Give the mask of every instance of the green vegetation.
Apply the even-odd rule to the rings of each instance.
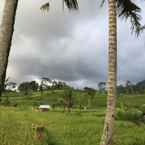
[[[63,90],[50,90],[48,91],[44,91],[42,96],[40,92],[32,92],[28,95],[24,95],[24,93],[6,92],[5,93],[2,98],[2,103],[0,109],[0,144],[3,145],[83,145],[95,145],[99,142],[101,135],[103,126],[103,122],[105,113],[106,95],[105,93],[100,93],[97,91],[96,93],[78,90],[73,90],[72,94],[73,104],[73,108],[72,112],[64,112],[63,107],[61,103],[61,99],[64,99],[64,94],[68,94]],[[114,141],[114,145],[145,145],[145,126],[143,118],[145,99],[145,94],[141,95],[124,95],[118,97],[117,107],[119,111],[117,111],[115,132]],[[48,112],[41,112],[36,109],[39,104],[49,104],[52,106],[54,103],[57,107]],[[44,135],[42,139],[38,139],[36,135],[36,126],[44,126]],[[88,105],[88,99],[90,99],[92,93],[93,98],[91,102],[91,108],[84,109],[83,107]],[[3,103],[9,98],[9,104]],[[83,106],[80,112],[80,104]]]

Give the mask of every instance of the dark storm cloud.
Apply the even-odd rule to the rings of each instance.
[[[11,79],[19,82],[23,80],[37,78],[45,76],[62,80],[64,80],[75,86],[96,86],[99,81],[105,81],[107,74],[107,34],[108,30],[107,25],[107,11],[106,7],[101,9],[99,7],[99,3],[95,0],[85,0],[80,0],[80,11],[69,13],[66,8],[63,12],[61,1],[55,0],[51,4],[51,8],[49,13],[42,13],[39,6],[48,0],[21,0],[19,4],[19,9],[18,9],[13,43],[8,70],[8,75]],[[145,47],[143,41],[145,37],[142,37],[138,40],[135,36],[131,36],[128,24],[119,21],[118,46],[119,51],[118,54],[118,77],[120,82],[127,80],[135,81],[145,79],[145,68],[143,65],[145,61]]]

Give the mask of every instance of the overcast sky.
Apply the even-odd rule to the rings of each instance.
[[[102,81],[106,81],[107,71],[107,34],[108,30],[107,26],[108,22],[107,13],[107,7],[101,9],[96,5],[99,5],[96,0],[79,0],[80,6],[80,10],[77,12],[70,12],[66,9],[62,10],[62,4],[61,0],[51,0],[51,8],[49,13],[42,13],[39,6],[48,0],[20,0],[18,7],[13,43],[10,55],[7,76],[11,78],[11,81],[21,82],[21,81],[43,77],[48,77],[51,79],[57,79],[66,81],[76,86],[92,86],[96,87],[98,82]],[[138,39],[130,33],[130,24],[119,18],[118,25],[118,78],[119,82],[124,82],[128,80],[135,82],[145,79],[145,33]],[[0,0],[1,7],[0,8],[0,13],[2,16],[2,5],[4,0]],[[145,3],[140,3],[144,9]],[[145,17],[141,22],[145,23]],[[145,11],[141,12],[144,16]]]

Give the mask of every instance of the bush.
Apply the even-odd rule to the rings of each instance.
[[[36,128],[36,136],[35,136],[37,141],[42,145],[58,145],[59,144],[55,138],[54,139],[54,135],[53,137],[50,132],[49,133],[48,129],[42,126],[40,126]]]
[[[127,111],[120,109],[117,110],[116,119],[121,120],[126,120],[134,122],[137,122],[142,121],[143,117],[143,112],[137,109],[132,109]]]
[[[5,98],[5,99],[1,101],[1,105],[7,106],[11,106],[11,103],[8,97]]]
[[[133,138],[129,138],[126,140],[122,140],[118,139],[113,142],[115,145],[122,145],[120,144],[125,145],[145,145],[145,139],[140,137],[141,136],[138,136]]]
[[[140,109],[143,113],[145,116],[145,104],[143,104],[140,108]]]

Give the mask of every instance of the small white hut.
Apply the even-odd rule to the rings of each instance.
[[[40,105],[39,108],[40,111],[45,112],[51,110],[51,106],[49,105]]]

